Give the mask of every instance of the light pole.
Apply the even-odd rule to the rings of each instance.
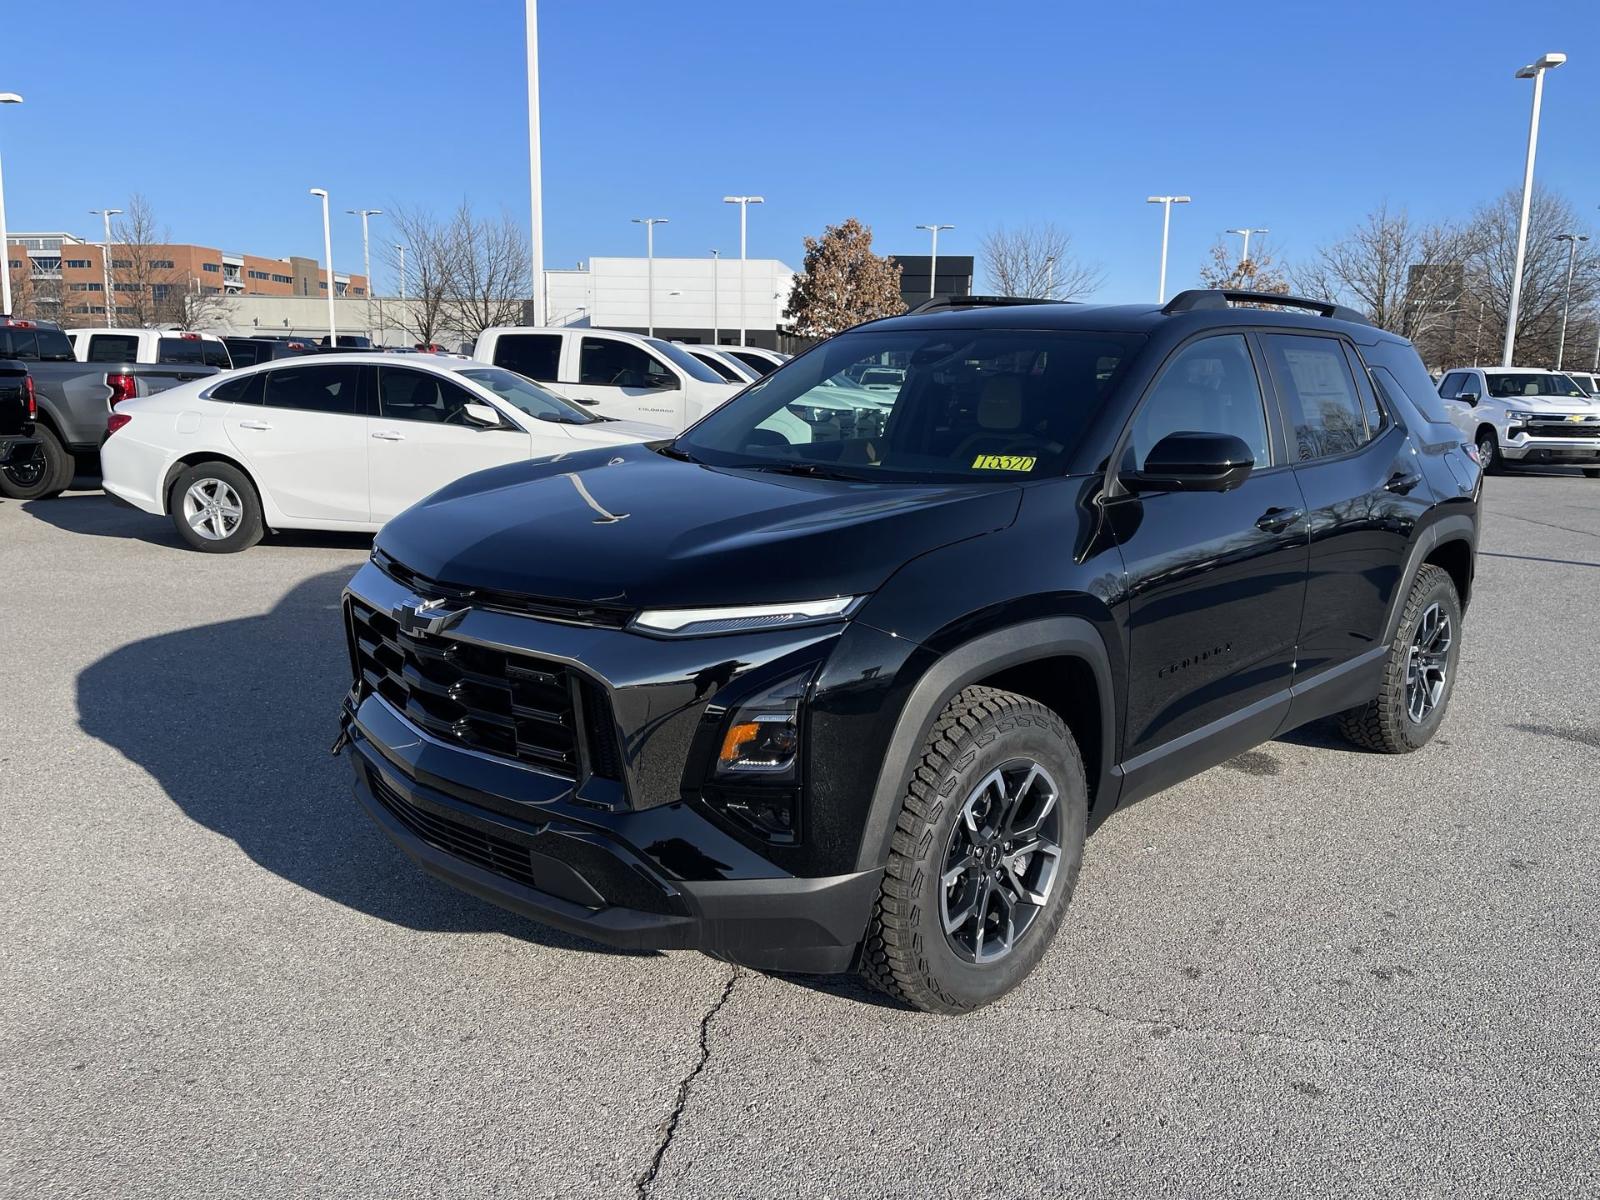
[[[1564,355],[1564,347],[1567,330],[1576,250],[1578,244],[1589,240],[1588,236],[1568,233],[1554,235],[1552,240],[1568,242],[1569,248],[1569,265],[1567,274],[1557,354],[1554,370],[1561,371]]]
[[[331,229],[329,217],[329,196],[327,190],[320,188],[310,188],[309,194],[321,198],[327,280],[326,284],[329,333],[329,349],[337,349],[335,309],[335,287],[334,272],[331,254]]]
[[[764,196],[724,196],[724,203],[740,205],[740,259],[738,307],[740,332],[739,343],[743,347],[746,343],[746,323],[745,300],[746,284],[747,214],[749,204],[764,204]]]
[[[111,217],[115,215],[121,215],[123,210],[108,209],[104,210],[89,210],[90,215],[100,215],[103,219],[104,234],[103,253],[103,285],[106,295],[106,305],[109,327],[116,327],[116,308],[113,287],[111,262],[112,248]]]
[[[1172,204],[1182,204],[1191,202],[1191,197],[1183,195],[1148,196],[1147,203],[1164,205],[1158,292],[1158,303],[1164,303],[1166,283],[1171,208]]]
[[[0,171],[0,316],[8,316],[11,311],[12,302],[9,259],[9,244],[5,217],[3,185],[3,171]],[[15,92],[0,92],[0,104],[19,104],[23,102],[23,98]]]
[[[936,279],[938,235],[941,230],[953,229],[955,226],[951,224],[919,224],[914,228],[930,231],[932,240],[930,270],[929,300],[934,299],[936,294]]]
[[[542,181],[537,32],[537,0],[525,0],[526,47],[531,219],[530,260],[534,324],[542,327],[546,322],[546,290],[543,264],[544,254],[542,207]]]
[[[646,227],[647,235],[647,335],[654,337],[653,316],[653,232],[655,224],[668,223],[669,219],[656,217],[632,219],[632,223],[642,224]]]
[[[1047,256],[1045,263],[1046,279],[1045,299],[1054,299],[1054,270],[1056,255]]]
[[[402,302],[405,298],[405,281],[406,277],[405,264],[406,247],[402,244],[394,244],[394,249],[398,252],[399,258],[398,297]]]
[[[364,271],[366,276],[366,308],[369,338],[372,334],[372,295],[373,287],[370,261],[368,220],[370,216],[381,215],[383,210],[346,210],[348,215],[356,215],[361,218]]]
[[[1241,265],[1249,261],[1249,242],[1252,234],[1265,234],[1271,231],[1265,228],[1239,228],[1227,230],[1224,232],[1241,235],[1243,239],[1243,246],[1240,260]]]
[[[1515,258],[1503,352],[1502,366],[1513,366],[1514,352],[1535,162],[1544,73],[1566,61],[1566,54],[1554,52],[1544,55],[1533,63],[1519,69],[1514,76],[1519,79],[1533,78],[1534,85]]]
[[[711,344],[716,346],[719,342],[719,287],[720,253],[718,249],[714,248],[710,251],[712,259],[713,323]]]

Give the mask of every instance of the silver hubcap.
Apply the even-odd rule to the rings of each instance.
[[[224,540],[237,530],[243,518],[243,505],[237,492],[224,481],[213,478],[203,478],[191,485],[184,494],[183,515],[191,529],[207,540]]]
[[[1053,889],[1061,858],[1059,792],[1055,781],[1039,763],[1020,758],[1004,764],[984,778],[967,797],[949,839],[941,882],[941,919],[948,943],[964,959],[981,964],[991,963],[1009,954],[1047,905]]]
[[[1421,724],[1442,700],[1446,685],[1449,656],[1453,641],[1450,617],[1436,602],[1427,608],[1418,624],[1409,653],[1406,672],[1408,716],[1413,723]]]

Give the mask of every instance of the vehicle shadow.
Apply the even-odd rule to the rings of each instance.
[[[30,515],[65,532],[118,539],[131,539],[170,548],[188,550],[168,518],[148,514],[113,499],[99,490],[97,481],[87,481],[80,478],[74,482],[74,489],[55,498],[23,502],[22,509]],[[262,544],[268,547],[277,546],[321,547],[365,549],[371,544],[373,534],[295,530],[269,533]],[[86,485],[96,490],[78,490]]]
[[[328,754],[350,669],[338,609],[348,570],[326,572],[298,585],[267,613],[164,634],[123,646],[85,669],[76,680],[80,727],[150,773],[188,818],[230,839],[258,866],[341,905],[412,929],[445,932],[498,932],[556,948],[616,953],[607,947],[526,920],[431,879],[388,842],[352,797],[349,763]]]

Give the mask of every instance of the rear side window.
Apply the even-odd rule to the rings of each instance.
[[[265,373],[255,373],[250,375],[232,378],[211,388],[205,397],[210,400],[229,403],[261,404]]]
[[[342,415],[355,415],[359,369],[356,365],[330,364],[286,367],[264,372],[266,378],[264,402],[268,407]]]
[[[1392,398],[1394,388],[1399,388],[1406,400],[1429,422],[1442,425],[1450,425],[1450,417],[1441,397],[1452,397],[1472,384],[1472,376],[1466,372],[1452,372],[1447,374],[1436,391],[1417,352],[1408,345],[1381,341],[1375,345],[1363,348],[1363,355],[1376,374],[1384,371],[1383,381]],[[1445,387],[1453,379],[1457,381],[1453,391]]]
[[[562,338],[558,335],[513,334],[499,336],[496,342],[493,363],[498,366],[511,370],[536,381],[557,382]]]
[[[226,346],[222,341],[201,340],[202,354],[202,360],[205,365],[218,367],[225,370],[230,369],[234,366]]]
[[[234,366],[239,367],[253,365],[262,360],[262,347],[256,343],[245,341],[239,341],[229,344],[229,350]]]
[[[98,334],[90,336],[85,362],[118,363],[135,362],[137,358],[138,344],[138,336],[114,334]]]
[[[1304,335],[1262,334],[1261,339],[1286,410],[1289,425],[1291,456],[1302,462],[1349,453],[1366,444],[1370,436],[1364,408],[1340,340],[1333,338]]]
[[[670,386],[676,386],[676,378],[665,364],[641,348],[630,343],[605,339],[584,337],[581,342],[580,384],[640,388],[660,386],[657,381],[670,381]]]
[[[74,361],[75,357],[70,339],[61,330],[6,327],[0,329],[0,358],[11,358],[26,361]]]

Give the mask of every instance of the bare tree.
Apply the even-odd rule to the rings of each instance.
[[[996,228],[985,234],[980,243],[980,253],[988,286],[998,294],[1043,299],[1070,299],[1094,291],[1103,281],[1105,271],[1097,264],[1085,263],[1073,253],[1070,235],[1051,222]]]
[[[478,218],[464,200],[451,220],[447,233],[449,254],[445,286],[449,324],[472,341],[486,328],[517,323],[521,317],[530,274],[530,249],[521,226],[504,212],[497,218]]]
[[[114,305],[118,324],[124,326],[151,326],[161,319],[160,307],[170,302],[172,294],[182,282],[175,272],[175,265],[168,255],[171,243],[168,229],[158,222],[146,196],[136,193],[129,198],[126,213],[113,223],[113,245],[105,249],[111,260],[112,295],[106,298],[108,319]]]
[[[1209,288],[1252,291],[1285,295],[1290,289],[1288,280],[1277,264],[1275,253],[1264,236],[1256,240],[1255,251],[1249,258],[1234,259],[1232,246],[1220,235],[1210,250],[1207,262],[1200,267],[1202,285]]]
[[[433,344],[438,340],[446,318],[452,255],[451,244],[451,226],[424,210],[391,205],[390,218],[406,251],[403,255],[392,246],[388,254],[391,268],[402,283],[405,301],[391,309],[393,323],[416,338],[419,344]]]
[[[212,329],[226,321],[235,307],[220,287],[205,284],[191,273],[186,275],[170,284],[163,300],[155,306],[158,323],[187,331]]]
[[[803,272],[796,276],[784,315],[794,320],[794,332],[803,337],[827,337],[866,320],[902,313],[906,308],[900,292],[900,265],[872,251],[872,230],[853,217],[835,226],[827,226],[821,238],[806,237]]]

